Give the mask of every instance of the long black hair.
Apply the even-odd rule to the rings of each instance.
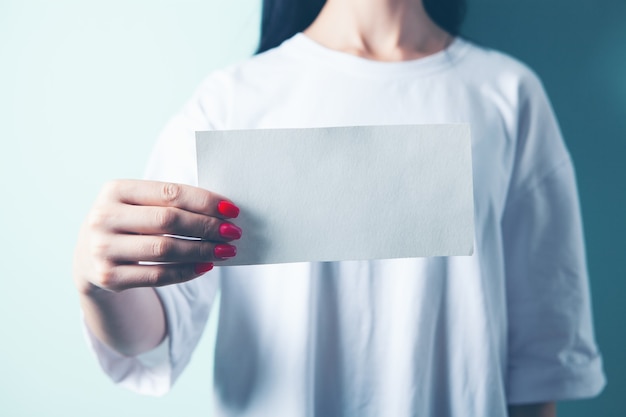
[[[315,19],[327,0],[263,0],[260,41],[256,53],[260,53],[279,45],[285,40],[308,27]],[[454,36],[459,34],[460,27],[465,16],[466,6],[465,0],[423,0],[425,10],[429,16],[436,24],[449,33]]]

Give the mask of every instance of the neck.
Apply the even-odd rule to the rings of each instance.
[[[398,61],[422,58],[445,49],[452,40],[452,36],[437,26],[426,13],[421,0],[328,0],[316,20],[304,32],[308,37],[326,47],[370,59],[384,61]]]

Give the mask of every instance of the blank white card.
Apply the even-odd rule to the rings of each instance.
[[[325,128],[243,130],[196,132],[198,185],[229,198],[241,209],[239,217],[232,221],[244,229],[242,238],[234,242],[238,249],[237,256],[219,265],[240,265],[314,261],[329,261],[461,255],[471,255],[473,251],[474,225],[470,129],[466,124],[365,126]]]

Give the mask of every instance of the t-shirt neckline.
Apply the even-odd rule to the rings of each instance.
[[[322,65],[333,67],[338,70],[365,76],[381,77],[409,75],[414,76],[423,76],[441,71],[453,66],[456,61],[465,53],[469,46],[468,42],[457,36],[445,49],[422,58],[404,61],[377,61],[361,57],[344,52],[331,49],[318,43],[300,31],[282,44],[280,48],[289,53],[313,60]]]

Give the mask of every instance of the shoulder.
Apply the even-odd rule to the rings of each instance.
[[[480,45],[468,40],[463,40],[468,50],[465,58],[462,63],[470,71],[470,75],[477,80],[486,84],[491,83],[514,83],[527,85],[530,87],[536,86],[541,84],[539,77],[533,69],[520,60],[507,53],[485,46]]]
[[[539,76],[530,66],[518,59],[504,52],[500,51],[465,40],[468,51],[465,55],[464,59],[459,61],[459,66],[463,68],[462,75],[467,83],[477,89],[483,98],[493,103],[506,115],[516,118],[531,108],[541,108],[550,107],[549,101],[542,82]]]
[[[519,124],[528,122],[528,113],[534,113],[538,119],[545,117],[552,119],[553,115],[549,101],[542,82],[536,72],[522,61],[506,53],[465,40],[467,52],[457,63],[457,73],[467,87],[474,91],[481,99],[495,106],[513,131],[518,131]]]
[[[481,97],[495,105],[498,109],[513,141],[514,172],[511,179],[511,196],[524,195],[529,191],[535,189],[545,181],[552,181],[558,177],[571,175],[566,168],[571,162],[554,111],[539,77],[534,70],[520,60],[500,51],[471,44],[472,53],[468,53],[466,61],[468,77],[472,77],[480,90]]]

